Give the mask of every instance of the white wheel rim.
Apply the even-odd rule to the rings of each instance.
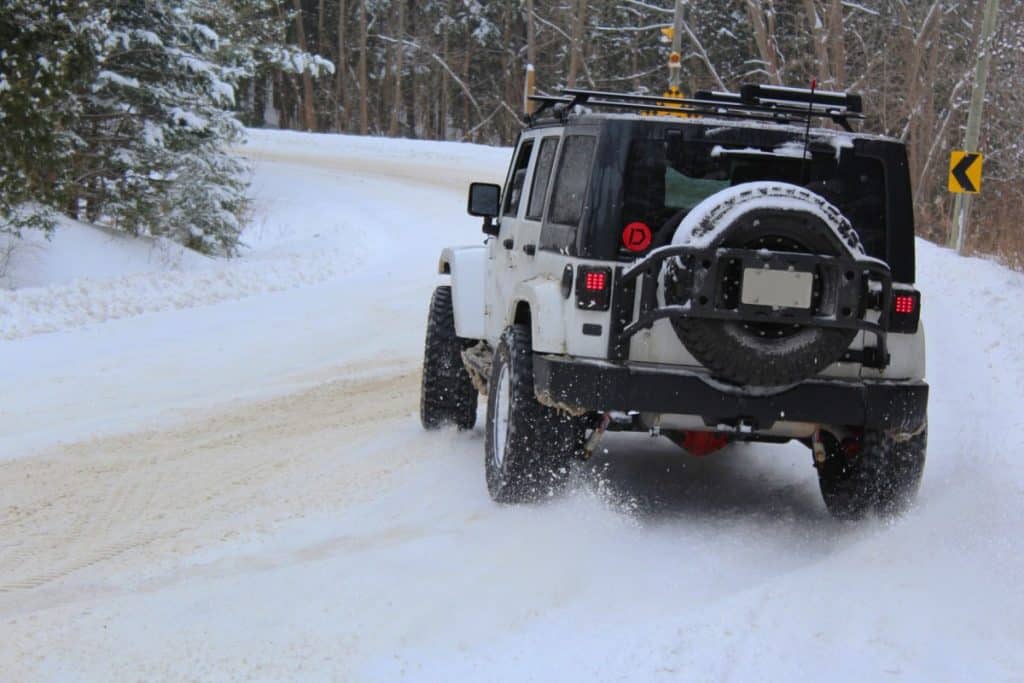
[[[511,404],[511,396],[508,365],[504,365],[501,370],[496,389],[495,431],[494,452],[495,463],[500,469],[503,465],[508,435],[508,427]]]

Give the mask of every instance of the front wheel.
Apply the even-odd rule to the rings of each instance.
[[[478,393],[463,363],[461,353],[471,342],[456,336],[451,290],[451,286],[440,286],[435,289],[429,310],[426,334],[421,391],[421,423],[425,429],[434,430],[446,425],[454,425],[461,430],[473,429],[476,419]]]
[[[532,351],[529,327],[515,324],[506,330],[494,354],[488,393],[485,447],[485,465],[488,490],[493,500],[503,503],[530,502],[563,490],[568,481],[577,446],[582,440],[584,430],[582,421],[568,414],[540,403],[535,396],[532,369]]]
[[[827,507],[832,515],[840,519],[860,519],[872,512],[884,515],[895,515],[904,512],[915,499],[923,474],[926,456],[927,432],[925,428],[919,434],[899,439],[879,431],[867,430],[858,442],[847,442],[845,446],[830,438],[825,441],[825,461],[817,464],[820,488]],[[853,443],[860,448],[854,449],[847,447]]]

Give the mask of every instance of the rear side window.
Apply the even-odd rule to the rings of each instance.
[[[559,139],[555,137],[547,137],[542,140],[536,165],[526,218],[533,220],[540,220],[543,214],[544,202],[547,192]]]
[[[505,194],[505,204],[503,212],[504,215],[513,217],[517,215],[520,201],[522,196],[534,140],[530,139],[523,142],[520,146],[515,165],[512,171]]]
[[[588,186],[596,142],[596,138],[592,136],[567,136],[564,143],[548,219],[552,223],[576,227],[580,222],[586,191]]]

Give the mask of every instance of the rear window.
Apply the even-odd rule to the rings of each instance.
[[[562,225],[577,226],[580,222],[586,192],[590,177],[596,140],[593,136],[566,136],[559,166],[548,221]]]
[[[850,149],[840,154],[832,147],[813,147],[809,161],[803,162],[803,142],[788,141],[766,148],[716,142],[687,140],[669,134],[663,139],[638,139],[631,142],[624,176],[621,225],[636,221],[645,221],[656,233],[656,242],[666,243],[681,218],[703,200],[721,190],[741,183],[765,180],[781,181],[807,187],[837,206],[851,221],[869,254],[885,259],[886,245],[885,183],[883,164],[877,159],[855,156]]]

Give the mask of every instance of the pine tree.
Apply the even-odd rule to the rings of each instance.
[[[133,234],[166,236],[203,252],[231,254],[236,248],[245,202],[245,167],[227,148],[241,139],[242,127],[230,113],[239,72],[215,60],[221,44],[218,35],[197,16],[203,7],[185,0],[120,0],[111,7],[107,52],[84,104],[84,125],[80,134],[86,147],[76,160],[81,169],[79,189],[86,202],[88,219],[106,222]]]
[[[335,66],[330,60],[288,43],[291,30],[302,15],[277,0],[194,0],[197,5],[201,3],[207,23],[222,37],[219,61],[230,65],[240,76],[240,87],[248,92],[247,100],[239,103],[239,114],[246,125],[265,125],[264,110],[278,110],[290,122],[289,106],[280,104],[281,96],[274,91],[286,89],[296,100],[305,96],[296,79],[307,76],[315,80],[335,73]],[[326,121],[332,121],[334,116],[327,116]]]
[[[103,58],[108,16],[87,2],[20,2],[16,0],[1,0],[0,5],[0,172],[0,232],[18,234],[22,228],[52,229],[53,225],[52,207],[67,207],[75,200],[72,158],[83,142],[75,133],[81,119],[83,104],[80,95],[87,89],[98,62]]]

